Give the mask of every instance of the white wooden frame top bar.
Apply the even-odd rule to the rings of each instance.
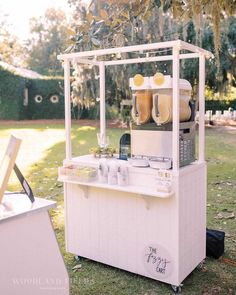
[[[65,54],[58,55],[58,59],[64,61],[65,105],[65,118],[66,140],[66,159],[69,160],[72,158],[71,142],[71,105],[70,100],[70,66],[75,63],[94,65],[99,67],[100,83],[100,135],[105,141],[106,128],[105,119],[105,66],[140,63],[172,60],[173,92],[173,160],[173,172],[177,173],[179,169],[179,86],[179,81],[180,59],[199,58],[199,155],[198,162],[200,163],[205,162],[205,129],[204,124],[205,102],[204,89],[205,91],[205,58],[213,58],[213,53],[196,46],[180,40],[171,41],[131,46],[104,49]],[[153,50],[157,50],[160,49],[168,49],[172,50],[172,55],[153,56],[149,56],[137,58],[132,58],[113,60],[105,60],[108,55],[112,56],[117,54],[132,52],[136,52],[139,54],[151,54]],[[180,54],[180,50],[186,50],[191,53]],[[104,56],[104,60],[102,60],[101,56]],[[96,59],[99,55],[99,60]]]
[[[196,53],[201,53],[209,57],[213,57],[212,53],[197,46],[188,43],[181,40],[177,40],[173,41],[169,41],[156,43],[152,43],[132,46],[120,47],[104,49],[89,51],[80,52],[64,54],[59,55],[58,58],[60,60],[66,60],[70,59],[71,60],[75,58],[93,57],[121,53],[133,52],[142,51],[148,51],[158,49],[162,49],[178,47],[180,51],[181,50],[187,50]]]

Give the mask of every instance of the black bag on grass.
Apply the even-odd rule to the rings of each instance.
[[[221,231],[209,229],[207,229],[206,232],[206,256],[211,257],[218,259],[224,252],[224,243],[225,233]]]

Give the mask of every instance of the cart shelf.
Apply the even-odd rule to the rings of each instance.
[[[152,188],[143,187],[131,185],[124,186],[114,185],[105,184],[96,182],[97,181],[89,182],[80,181],[72,179],[71,179],[67,176],[65,177],[61,176],[57,179],[62,182],[67,183],[75,184],[87,187],[92,187],[108,189],[118,191],[132,193],[137,194],[143,196],[147,196],[159,198],[169,198],[174,195],[174,191],[168,192],[161,192]]]

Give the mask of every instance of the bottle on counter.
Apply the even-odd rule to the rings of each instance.
[[[106,159],[101,159],[100,161],[99,159],[98,175],[98,179],[100,183],[107,183],[108,181],[108,167]]]
[[[117,176],[117,184],[121,186],[125,186],[129,184],[128,174],[128,170],[127,163],[125,162],[120,162],[118,169]]]
[[[117,183],[117,178],[118,166],[116,162],[114,161],[110,161],[108,167],[108,184],[111,185],[116,185]]]
[[[130,135],[129,133],[125,133],[121,136],[120,140],[119,153],[119,159],[123,160],[127,160],[131,155],[131,142]]]

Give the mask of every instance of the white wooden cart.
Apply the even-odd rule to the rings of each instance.
[[[129,167],[129,186],[110,185],[96,181],[88,182],[73,178],[60,176],[59,179],[64,182],[66,247],[68,252],[116,267],[170,284],[175,291],[179,291],[181,283],[205,258],[206,214],[206,178],[204,117],[205,107],[204,99],[205,79],[205,58],[209,58],[213,55],[208,51],[179,40],[167,42],[98,50],[58,55],[64,64],[65,84],[65,117],[66,139],[66,158],[63,166],[74,165],[83,165],[98,168],[98,160],[91,155],[72,158],[71,137],[70,71],[72,64],[88,64],[95,67],[99,66],[100,80],[100,130],[101,138],[105,139],[106,130],[105,111],[105,68],[112,65],[129,64],[164,61],[172,61],[173,95],[172,168],[168,173],[170,180],[171,188],[168,192],[158,191],[155,184],[157,170],[149,168],[143,168]],[[199,116],[198,159],[190,165],[180,168],[179,161],[179,76],[181,59],[195,59],[199,59]],[[147,53],[146,57],[112,60],[107,60],[107,56],[111,57],[115,55],[128,52]],[[160,49],[168,49],[173,53],[169,55],[153,56],[149,53]]]

